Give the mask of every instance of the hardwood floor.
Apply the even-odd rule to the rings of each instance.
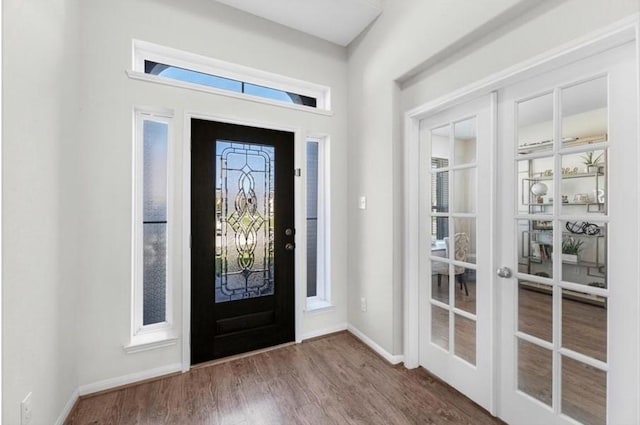
[[[408,370],[401,366],[391,366],[348,332],[343,332],[334,335],[215,365],[194,369],[186,373],[82,399],[77,404],[65,425],[138,424],[230,424],[246,425],[261,424],[468,424],[478,425],[503,423],[458,392],[421,369]]]

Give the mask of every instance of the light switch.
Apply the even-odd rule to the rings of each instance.
[[[360,196],[359,199],[359,209],[365,210],[367,207],[367,201],[366,196]]]

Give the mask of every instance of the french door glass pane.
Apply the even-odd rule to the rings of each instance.
[[[553,214],[554,193],[553,186],[554,164],[553,156],[535,159],[518,161],[518,176],[519,180],[518,189],[518,212],[528,214]],[[559,201],[563,201],[563,196]]]
[[[607,304],[605,299],[600,297],[570,290],[563,289],[562,308],[562,343],[563,347],[602,361],[607,362]]]
[[[602,425],[606,424],[606,397],[607,377],[605,372],[583,363],[567,357],[563,355],[562,360],[562,391],[561,412],[585,424]]]
[[[562,127],[563,147],[569,147],[586,143],[593,143],[607,140],[608,126],[608,108],[607,101],[608,95],[607,80],[605,76],[596,79],[572,86],[562,90]]]
[[[475,213],[476,209],[476,195],[477,191],[476,186],[476,168],[470,168],[468,169],[457,170],[453,171],[454,183],[453,210],[457,213]]]
[[[459,266],[455,266],[454,269],[456,272],[455,287],[454,291],[455,295],[455,307],[459,309],[463,310],[472,314],[476,314],[476,270],[466,268]]]
[[[431,150],[432,168],[441,168],[449,166],[450,162],[450,125],[447,125],[431,130]],[[441,161],[434,166],[432,161],[437,159],[437,160]]]
[[[454,240],[455,254],[455,260],[475,264],[477,255],[476,222],[476,218],[455,218],[454,221],[455,242]]]
[[[239,143],[219,140],[216,144],[216,210],[217,228],[216,241],[219,248],[216,258],[215,293],[216,303],[273,295],[274,291],[274,199],[275,165],[275,148],[256,144]]]
[[[432,211],[438,213],[444,213],[449,212],[449,171],[439,172],[432,175],[432,181],[435,186],[432,189],[432,199]]]
[[[449,311],[439,307],[432,305],[431,308],[431,341],[432,343],[441,347],[446,350],[449,350]]]
[[[553,150],[553,94],[549,93],[544,95],[521,102],[517,104],[518,154],[526,154],[535,152],[548,151]]]
[[[449,272],[450,268],[448,263],[441,261],[431,261],[431,268],[432,272],[431,283],[431,295],[432,299],[439,301],[445,304],[449,304],[449,285],[450,281],[449,276]]]
[[[563,250],[562,281],[575,283],[596,288],[607,288],[607,262],[608,256],[607,231],[608,227],[606,223],[578,220],[561,222],[563,229],[562,246]]]
[[[549,220],[517,220],[517,227],[519,272],[545,278],[553,278],[553,222]]]
[[[432,254],[441,256],[448,257],[448,248],[445,243],[448,239],[449,233],[448,229],[449,225],[449,217],[431,217],[431,232],[432,236],[431,240],[432,246]]]
[[[520,280],[518,286],[518,329],[519,331],[538,338],[548,342],[552,342],[553,306],[553,298],[551,286],[529,281]]]
[[[476,322],[460,315],[456,314],[454,318],[455,324],[455,329],[454,333],[455,341],[455,355],[470,363],[475,365],[476,361]]]
[[[531,396],[549,406],[552,406],[552,351],[521,339],[518,339],[517,347],[518,365],[518,371],[517,378],[519,390]]]
[[[470,119],[456,123],[454,126],[454,165],[459,165],[473,163],[476,161],[476,122],[475,117]]]
[[[607,210],[607,175],[606,170],[607,154],[606,150],[594,150],[579,154],[562,155],[562,168],[561,191],[563,195],[562,215],[605,214]]]

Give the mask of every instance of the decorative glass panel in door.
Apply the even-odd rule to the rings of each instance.
[[[215,299],[217,303],[249,298],[274,295],[274,263],[273,259],[274,239],[274,213],[275,147],[218,140],[216,144],[216,164],[218,177],[216,187],[216,250]]]

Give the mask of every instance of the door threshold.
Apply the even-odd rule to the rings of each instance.
[[[198,364],[194,366],[191,366],[191,369],[197,369],[216,365],[240,359],[271,351],[290,346],[297,344],[295,341],[285,343],[281,344],[256,350],[221,358]]]

